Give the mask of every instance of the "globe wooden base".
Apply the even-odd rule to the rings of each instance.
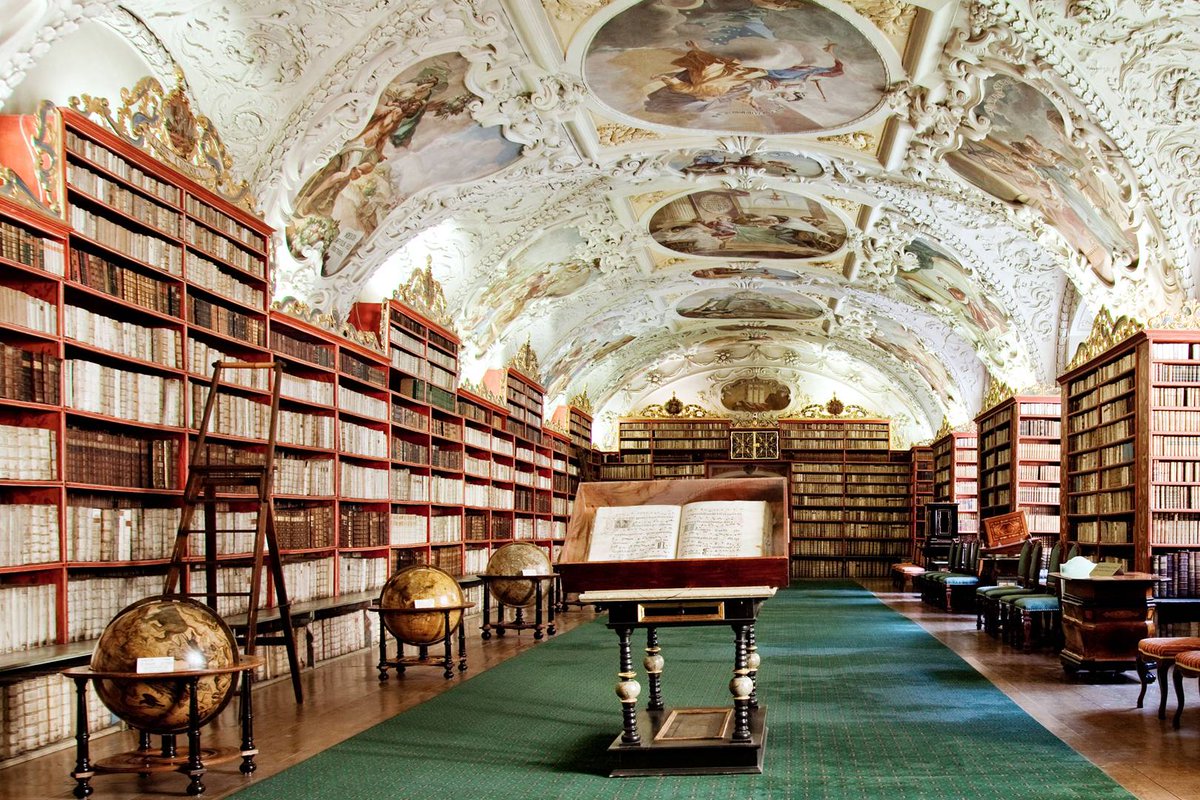
[[[398,674],[403,674],[408,666],[430,666],[443,668],[443,677],[450,680],[455,674],[452,640],[457,636],[458,644],[458,670],[463,673],[467,668],[464,613],[467,609],[474,607],[474,603],[462,603],[432,611],[425,609],[409,609],[381,608],[377,602],[366,610],[381,614],[379,642],[379,661],[377,665],[380,682],[388,681],[388,669],[395,669]],[[383,624],[389,618],[402,618],[407,615],[418,615],[428,616],[432,613],[439,613],[444,617],[439,627],[445,633],[438,642],[413,644],[405,642],[393,634],[396,641],[396,657],[388,658],[387,636],[391,629],[398,626]],[[430,656],[430,648],[439,645],[443,648],[441,657]],[[417,648],[417,655],[405,655],[405,644]]]

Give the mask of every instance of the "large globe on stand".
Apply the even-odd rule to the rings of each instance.
[[[524,542],[515,542],[500,547],[490,557],[485,571],[486,575],[511,576],[534,575],[549,575],[552,571],[550,562],[544,550],[532,544]],[[528,607],[536,601],[536,580],[513,578],[494,578],[488,582],[492,594],[501,604],[512,607]]]
[[[207,606],[189,598],[175,597],[152,597],[135,602],[118,613],[108,625],[98,641],[89,666],[95,671],[136,673],[138,658],[169,657],[175,660],[175,671],[199,670],[229,667],[238,663],[239,657],[234,635],[222,618]],[[159,734],[180,733],[188,728],[190,694],[186,685],[176,680],[155,680],[148,674],[144,680],[95,680],[97,695],[115,715],[139,730]],[[220,713],[236,691],[236,674],[223,674],[199,679],[197,686],[199,721],[202,726]]]
[[[427,645],[442,641],[448,633],[446,613],[436,609],[464,605],[463,593],[457,580],[445,571],[429,565],[411,565],[393,574],[382,589],[379,602],[385,627],[401,642],[413,645]],[[462,611],[457,609],[449,613],[449,631],[454,631],[461,621]],[[413,609],[430,608],[429,613],[387,613],[387,609]]]

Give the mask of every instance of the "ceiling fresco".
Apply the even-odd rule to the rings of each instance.
[[[958,426],[975,416],[991,379],[1023,391],[1052,385],[1099,308],[1146,319],[1195,295],[1200,252],[1200,0],[1109,0],[1057,3],[987,0],[356,0],[330,4],[309,0],[43,0],[0,36],[0,102],[4,113],[28,113],[40,96],[65,105],[73,95],[132,85],[146,74],[183,87],[196,109],[210,118],[275,234],[275,295],[298,299],[340,321],[357,300],[376,300],[430,264],[463,342],[463,378],[473,381],[529,343],[538,356],[551,405],[584,391],[594,400],[601,443],[620,417],[672,396],[731,417],[787,414],[831,395],[894,419],[897,444],[928,439],[945,421]]]

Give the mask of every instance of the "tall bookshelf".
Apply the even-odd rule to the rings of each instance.
[[[923,563],[924,544],[926,527],[925,505],[933,500],[934,462],[932,448],[928,446],[913,446],[910,450],[910,458],[912,469],[912,550],[908,557],[918,564]]]
[[[1017,511],[1025,511],[1030,534],[1043,542],[1045,558],[1048,562],[1051,546],[1060,538],[1060,447],[1062,420],[1062,405],[1059,395],[1020,395],[1005,399],[976,417],[978,436],[979,515],[981,520]]]
[[[1129,568],[1159,575],[1155,590],[1159,598],[1200,596],[1196,575],[1200,572],[1200,330],[1147,330],[1138,333],[1059,377],[1064,393],[1063,420],[1066,438],[1063,459],[1068,483],[1062,505],[1066,541],[1079,544],[1082,553],[1097,560],[1118,561]]]
[[[934,465],[933,498],[934,502],[953,502],[958,504],[958,532],[960,537],[969,538],[977,537],[979,532],[978,481],[978,438],[975,431],[963,432],[952,431],[938,439],[932,445]]]

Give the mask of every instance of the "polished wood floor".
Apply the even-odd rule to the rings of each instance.
[[[1047,652],[1024,655],[975,630],[973,617],[947,614],[924,606],[910,595],[894,594],[881,583],[872,587],[887,604],[916,621],[997,685],[1042,724],[1096,764],[1141,800],[1193,800],[1200,796],[1200,698],[1194,685],[1189,687],[1189,705],[1180,732],[1156,718],[1157,687],[1151,687],[1145,710],[1134,707],[1139,685],[1131,673],[1115,682],[1095,683],[1066,678],[1056,658]],[[262,754],[254,781],[277,772],[437,694],[534,645],[527,631],[523,636],[494,639],[484,645],[476,636],[469,641],[470,671],[447,682],[436,669],[410,669],[404,677],[379,684],[375,679],[373,651],[342,657],[304,675],[307,704],[297,708],[285,681],[258,688],[255,695],[256,739]],[[0,800],[41,800],[71,797],[73,750],[64,749],[0,771]],[[184,797],[185,776],[167,773],[146,779],[123,775],[105,775],[95,778],[96,797],[120,800]],[[207,797],[224,798],[246,784],[233,762],[214,767],[206,777]],[[136,743],[130,733],[120,733],[93,739],[92,755],[100,757],[132,748]],[[236,744],[238,735],[231,708],[206,734],[206,744]],[[590,619],[590,614],[575,611],[559,618],[561,631]]]

